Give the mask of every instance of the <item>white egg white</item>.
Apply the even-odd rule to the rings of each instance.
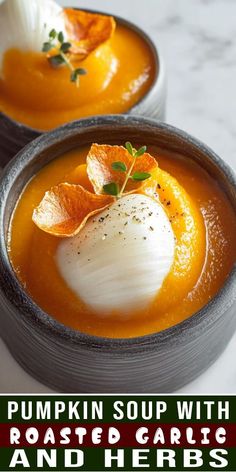
[[[65,20],[62,7],[57,4],[54,0],[4,0],[0,5],[0,68],[4,54],[8,49],[16,47],[24,51],[32,50],[33,51],[41,51],[43,43],[48,40],[49,33],[52,29],[63,32],[66,38]]]
[[[56,258],[59,270],[64,280],[74,293],[96,312],[98,316],[108,317],[114,310],[119,312],[122,317],[131,317],[134,312],[148,306],[157,294],[172,266],[174,255],[175,243],[173,231],[165,210],[159,202],[149,197],[138,194],[131,194],[123,197],[108,208],[90,219],[78,235],[72,238],[62,240],[58,247]]]

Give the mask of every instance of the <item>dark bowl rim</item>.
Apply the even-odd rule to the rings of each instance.
[[[180,341],[181,334],[187,330],[193,331],[192,335],[198,337],[199,333],[197,326],[204,323],[216,304],[226,300],[229,308],[235,301],[229,298],[232,286],[236,280],[236,265],[231,271],[222,287],[212,299],[198,311],[179,323],[159,332],[131,338],[111,338],[86,334],[64,325],[42,310],[25,291],[16,274],[10,262],[7,251],[7,242],[4,237],[3,224],[5,205],[8,193],[11,189],[15,179],[24,171],[24,167],[37,155],[37,146],[41,145],[40,152],[47,149],[48,145],[57,142],[61,135],[69,137],[75,136],[78,129],[91,128],[95,126],[108,127],[115,123],[119,126],[131,125],[137,129],[145,125],[151,129],[155,127],[162,131],[175,136],[188,143],[208,156],[220,169],[236,191],[236,176],[230,166],[226,163],[206,145],[186,132],[166,123],[138,116],[118,115],[106,115],[86,118],[66,124],[40,136],[23,148],[5,168],[0,180],[0,185],[3,189],[0,205],[0,236],[2,244],[0,246],[0,276],[4,275],[4,283],[10,284],[9,289],[14,292],[15,298],[7,301],[19,311],[27,324],[28,319],[36,326],[56,340],[87,346],[88,349],[98,348],[116,352],[118,347],[124,352],[135,353],[135,348],[145,350],[164,344],[171,339],[172,344]],[[23,158],[23,166],[19,171],[18,167]],[[4,289],[0,286],[3,297],[6,297]],[[22,305],[27,306],[27,310],[23,309]],[[26,154],[31,151],[30,157]]]
[[[154,87],[157,85],[164,70],[164,66],[162,57],[160,53],[151,36],[149,35],[141,28],[134,23],[118,15],[94,9],[80,8],[74,7],[66,7],[80,10],[93,13],[98,14],[113,16],[117,22],[122,25],[126,26],[135,32],[142,37],[149,46],[152,52],[155,63],[155,75],[152,83],[145,95],[140,98],[132,107],[127,110],[124,114],[129,114],[145,101],[150,95],[153,91]],[[11,126],[15,126],[19,129],[24,129],[32,133],[41,134],[52,130],[43,130],[34,128],[14,119],[0,110],[0,114]],[[76,120],[82,119],[81,117]]]

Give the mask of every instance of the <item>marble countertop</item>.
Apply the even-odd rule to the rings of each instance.
[[[203,141],[211,147],[232,166],[236,167],[236,21],[236,0],[145,0],[71,0],[60,0],[60,4],[78,6],[105,11],[125,17],[136,23],[150,34],[163,56],[166,66],[168,78],[167,121],[172,124],[185,130]]]
[[[145,0],[85,0],[60,0],[63,5],[72,5],[106,11],[130,19],[149,32],[164,57],[168,78],[167,121],[199,138],[211,147],[236,170],[236,91],[236,4],[235,0]],[[236,334],[219,360],[199,378],[182,389],[179,393],[220,393],[236,393],[236,366],[235,362]],[[51,391],[34,380],[19,367],[10,355],[4,344],[0,340],[0,392],[33,393],[47,393]]]

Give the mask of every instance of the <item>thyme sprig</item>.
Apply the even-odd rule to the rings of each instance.
[[[63,65],[68,67],[70,71],[70,80],[75,83],[78,88],[80,81],[80,76],[86,74],[86,70],[82,68],[74,68],[74,67],[70,59],[70,50],[72,46],[71,42],[64,41],[64,34],[60,31],[59,33],[54,29],[50,31],[48,41],[44,42],[42,49],[42,51],[47,53],[52,50],[52,49],[56,51],[56,54],[48,56],[48,60],[50,64],[54,67],[58,67]]]
[[[112,182],[103,186],[104,193],[121,198],[124,192],[128,182],[131,178],[134,181],[143,181],[149,178],[152,174],[145,172],[135,172],[132,174],[137,157],[138,158],[142,156],[146,151],[147,147],[145,146],[140,147],[137,151],[130,142],[125,142],[125,148],[133,158],[133,160],[128,170],[125,163],[121,161],[117,161],[113,162],[111,166],[113,170],[125,173],[125,178],[123,184],[120,189],[119,186],[116,182]]]

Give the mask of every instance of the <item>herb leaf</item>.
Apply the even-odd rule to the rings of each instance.
[[[151,175],[150,173],[142,172],[136,172],[132,175],[132,179],[135,181],[143,181],[149,178]]]
[[[49,34],[49,38],[51,39],[55,39],[57,35],[56,30],[54,29],[52,29]]]
[[[53,47],[53,46],[50,42],[46,42],[43,44],[42,51],[42,52],[46,52],[50,51]]]
[[[104,193],[108,194],[109,195],[117,196],[119,193],[119,188],[117,183],[113,182],[112,183],[106,184],[103,186]]]
[[[146,152],[147,148],[146,146],[143,146],[141,147],[135,152],[134,157],[136,157],[136,158],[141,156]]]
[[[77,75],[76,71],[73,71],[70,76],[71,83],[72,82],[76,82],[78,78],[78,73]]]
[[[58,35],[58,41],[61,43],[65,42],[64,41],[64,36],[63,32],[59,32]]]
[[[88,72],[84,69],[80,68],[76,69],[71,73],[71,80],[72,82],[76,82],[78,80],[78,76],[80,75],[84,75]]]
[[[113,162],[111,166],[112,168],[113,169],[119,171],[125,172],[127,171],[127,167],[124,162],[118,161],[114,162]]]
[[[82,68],[79,68],[75,69],[75,73],[78,75],[76,76],[81,75],[86,75],[87,74],[87,70]]]
[[[60,49],[62,52],[67,53],[71,47],[72,46],[71,43],[67,42],[63,42],[65,43],[62,43]]]
[[[134,156],[134,150],[132,144],[130,142],[126,142],[125,145],[125,147],[131,156]]]
[[[52,66],[57,67],[63,64],[65,64],[65,60],[59,53],[58,55],[52,56],[48,58],[49,61]]]

